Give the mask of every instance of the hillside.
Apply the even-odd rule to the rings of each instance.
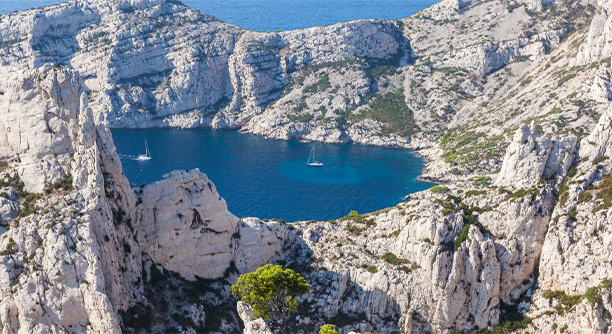
[[[290,324],[295,333],[314,333],[322,323],[335,323],[344,332],[441,332],[610,333],[612,326],[612,125],[611,90],[610,3],[573,1],[444,1],[399,21],[362,20],[303,30],[271,33],[249,32],[170,0],[73,0],[62,4],[0,16],[0,209],[0,327],[5,333],[90,332],[176,332],[267,333],[266,327],[230,296],[229,286],[239,275],[273,261],[300,271],[312,287]],[[196,170],[171,172],[162,180],[142,187],[130,186],[121,169],[108,127],[208,127],[237,129],[267,137],[412,148],[427,160],[426,176],[444,184],[413,195],[395,207],[363,215],[354,213],[336,221],[285,223],[233,216],[207,176]]]

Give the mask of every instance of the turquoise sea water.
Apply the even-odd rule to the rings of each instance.
[[[112,133],[128,179],[135,184],[149,183],[160,179],[164,173],[177,169],[199,168],[213,180],[222,196],[227,200],[230,210],[238,216],[255,216],[263,218],[281,218],[288,221],[316,219],[320,220],[337,218],[353,210],[368,212],[395,205],[407,194],[428,188],[431,184],[417,180],[422,170],[421,160],[405,150],[343,145],[315,144],[320,160],[326,165],[322,168],[307,167],[306,163],[312,144],[270,140],[234,132],[217,132],[210,130],[156,130],[116,130]],[[261,31],[286,30],[331,24],[343,21],[365,18],[380,19],[393,19],[405,17],[433,4],[434,0],[184,0],[185,4],[247,29]],[[59,2],[54,0],[0,0],[0,13],[39,7]],[[146,162],[138,162],[132,158],[142,152],[145,137],[149,142],[154,159]]]
[[[162,175],[176,169],[187,169],[198,168],[209,176],[227,202],[230,210],[239,217],[256,216],[262,218],[276,218],[288,221],[317,219],[322,220],[338,218],[353,210],[369,212],[395,205],[403,200],[404,195],[429,188],[432,184],[416,179],[422,171],[422,160],[406,150],[348,145],[302,143],[294,141],[277,141],[231,131],[150,129],[152,130],[113,130],[113,135],[127,178],[133,183],[139,185],[161,179]],[[313,144],[316,148],[317,159],[324,163],[324,167],[311,167],[306,164]],[[142,162],[135,160],[136,156],[144,151],[145,137],[148,142],[152,157],[149,161]]]
[[[360,19],[399,19],[410,15],[435,3],[433,0],[183,0],[185,4],[209,14],[213,15],[222,20],[250,30],[265,31],[288,30],[333,24],[339,22]],[[0,13],[33,8],[60,2],[52,0],[0,0]]]

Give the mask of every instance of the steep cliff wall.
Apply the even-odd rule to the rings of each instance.
[[[2,233],[0,240],[0,328],[7,333],[90,332],[120,332],[124,324],[119,314],[138,305],[150,303],[147,296],[151,278],[142,273],[150,271],[151,263],[193,281],[197,278],[220,279],[230,272],[247,272],[273,260],[281,250],[288,231],[277,224],[263,224],[256,220],[240,220],[227,211],[225,203],[206,176],[198,171],[172,173],[165,179],[134,191],[124,176],[108,128],[100,123],[101,115],[95,115],[89,107],[78,73],[64,67],[46,65],[36,69],[5,73],[7,80],[0,83],[0,126],[3,136],[0,147],[6,165],[0,173],[0,218]],[[177,307],[189,309],[195,305],[186,303]]]
[[[366,20],[290,32],[260,33],[245,31],[171,1],[73,1],[40,9],[0,16],[0,107],[0,326],[5,333],[235,331],[241,327],[237,316],[244,318],[247,330],[267,331],[243,304],[237,308],[227,289],[239,273],[253,270],[265,263],[278,262],[300,271],[313,286],[298,314],[289,320],[296,332],[312,333],[324,322],[338,323],[343,332],[439,332],[481,329],[503,331],[608,333],[611,327],[610,219],[612,211],[610,81],[606,35],[608,3],[534,1],[504,3],[497,1],[445,2],[398,22]],[[448,192],[428,191],[415,194],[398,206],[366,215],[352,215],[336,221],[282,224],[232,216],[210,180],[199,171],[179,171],[143,188],[131,187],[123,174],[107,126],[197,126],[236,127],[270,137],[420,147],[430,160],[430,175],[450,180]]]
[[[129,222],[134,220],[135,197],[123,175],[108,130],[95,126],[86,96],[82,95],[80,79],[76,72],[64,68],[44,66],[34,71],[22,71],[5,74],[0,99],[2,107],[0,127],[7,136],[0,145],[10,166],[2,177],[8,200],[19,206],[19,216],[4,221],[5,232],[1,236],[2,259],[2,313],[1,325],[3,332],[35,332],[68,331],[121,332],[116,312],[140,298],[141,255],[128,249],[138,249],[130,231]]]

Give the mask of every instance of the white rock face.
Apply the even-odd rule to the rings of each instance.
[[[278,33],[262,33],[248,32],[187,7],[176,1],[95,1],[74,0],[36,10],[5,15],[0,23],[0,38],[5,42],[0,48],[3,66],[23,66],[35,68],[45,63],[69,64],[80,72],[88,89],[92,91],[92,105],[108,114],[107,121],[111,126],[130,127],[168,126],[183,127],[205,126],[224,127],[240,127],[280,94],[288,82],[288,74],[306,65],[354,59],[358,57],[384,61],[398,54],[403,55],[404,62],[412,57],[410,46],[397,24],[378,20],[364,20],[308,29]]]
[[[512,142],[508,147],[501,170],[495,182],[496,185],[514,187],[520,188],[534,186],[544,177],[555,177],[566,174],[573,161],[573,154],[577,139],[574,137],[567,137],[556,140],[552,140],[549,134],[540,135],[536,134],[533,125],[529,127],[525,125],[521,125],[514,137]]]
[[[514,40],[496,43],[490,42],[476,45],[462,49],[457,52],[452,53],[437,61],[435,66],[444,67],[454,67],[465,68],[480,75],[488,74],[503,67],[511,61],[518,57],[526,57],[535,59],[548,53],[553,47],[558,46],[560,39],[563,34],[563,30],[556,30],[525,38],[519,38]]]
[[[70,162],[74,149],[71,144],[77,139],[77,114],[79,110],[79,102],[80,83],[78,77],[66,70],[52,71],[47,67],[39,70],[34,74],[21,71],[12,73],[3,68],[0,72],[4,79],[0,85],[0,107],[1,111],[0,120],[0,160],[9,164],[20,162],[19,173],[28,191],[41,192],[46,183],[54,183],[64,174],[71,174]],[[38,91],[36,95],[32,96],[32,91]]]
[[[244,329],[243,334],[271,334],[273,333],[262,318],[255,318],[253,315],[253,311],[251,307],[241,301],[238,301],[237,306],[238,313],[241,319],[244,323],[245,328]]]
[[[612,209],[602,201],[604,196],[600,196],[600,191],[609,191],[601,188],[612,170],[612,160],[604,155],[611,152],[612,134],[610,130],[612,115],[609,111],[602,115],[598,124],[588,137],[581,141],[579,154],[580,162],[577,166],[575,175],[568,179],[566,193],[562,195],[555,209],[545,241],[541,258],[539,283],[542,290],[559,290],[571,296],[583,295],[590,289],[596,289],[592,300],[586,298],[564,313],[552,312],[552,316],[546,313],[559,303],[559,300],[545,298],[540,294],[536,294],[531,312],[534,315],[545,315],[533,325],[540,327],[539,332],[545,333],[551,329],[554,323],[566,327],[570,333],[607,333],[610,329],[608,314],[612,308],[609,286],[601,285],[611,278],[612,270],[611,258],[612,240],[612,230],[609,223],[612,219]]]
[[[288,231],[287,227],[281,225],[275,222],[265,223],[255,218],[245,218],[240,221],[238,231],[239,237],[236,241],[235,249],[236,249],[234,260],[238,270],[241,273],[254,271],[261,266],[270,262],[278,258],[278,254],[280,254],[285,240],[287,239]]]
[[[612,99],[612,69],[599,69],[596,74],[590,92],[593,99],[602,102],[606,102]]]
[[[582,140],[580,145],[579,156],[581,161],[592,161],[600,158],[604,156],[612,157],[612,108],[609,108],[600,118],[598,123],[589,136]]]
[[[572,63],[574,65],[583,65],[598,61],[612,55],[612,44],[611,40],[612,32],[612,16],[608,15],[612,7],[608,6],[603,10],[593,14],[593,19],[592,19],[588,34],[586,39],[580,47],[578,53]]]
[[[222,278],[233,261],[240,273],[252,271],[269,262],[279,253],[288,232],[277,223],[265,224],[257,219],[251,218],[240,220],[228,211],[226,203],[219,195],[214,185],[206,176],[196,169],[188,172],[176,171],[164,176],[163,180],[145,186],[139,196],[142,203],[139,207],[137,235],[141,248],[153,261],[166,269],[177,273],[186,279],[193,280],[196,276],[202,278]]]
[[[134,204],[134,197],[114,160],[104,158],[115,153],[106,129],[94,126],[92,113],[81,93],[80,78],[74,71],[44,65],[38,71],[10,73],[11,80],[2,82],[0,117],[3,129],[11,133],[2,143],[3,158],[15,164],[27,190],[39,190],[65,173],[72,175],[74,190],[53,192],[34,202],[36,213],[21,217],[18,224],[13,222],[14,214],[1,216],[12,225],[0,238],[0,244],[5,251],[0,257],[0,328],[8,333],[89,332],[121,332],[116,312],[141,299],[137,282],[141,269],[141,259],[124,219],[133,219],[133,213],[123,214],[120,222],[118,212]],[[20,138],[21,146],[12,141]],[[136,252],[121,251],[133,248]]]
[[[140,196],[142,203],[139,207],[139,223],[137,235],[143,251],[156,263],[171,271],[175,272],[188,279],[194,279],[194,275],[204,278],[215,278],[222,277],[233,258],[232,240],[238,226],[238,218],[227,211],[227,205],[217,192],[210,180],[198,170],[187,172],[176,171],[164,176],[164,179],[144,187]]]

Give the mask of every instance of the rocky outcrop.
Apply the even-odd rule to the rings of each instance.
[[[1,103],[0,107],[3,111],[0,117],[0,160],[6,164],[19,163],[19,176],[24,181],[26,190],[40,192],[46,183],[53,183],[66,174],[71,174],[71,158],[75,151],[73,144],[77,138],[77,116],[80,106],[80,83],[73,73],[65,71],[50,71],[49,67],[38,70],[34,75],[24,72],[9,73],[3,70],[2,75],[5,79],[2,85],[0,99]]]
[[[107,131],[94,125],[91,111],[81,93],[79,76],[71,70],[43,65],[39,70],[12,73],[10,81],[3,81],[0,118],[11,123],[2,123],[10,136],[4,138],[3,151],[11,164],[17,164],[16,173],[3,175],[17,182],[9,182],[21,197],[19,219],[14,221],[12,214],[2,217],[7,231],[2,234],[1,243],[2,248],[0,289],[2,314],[0,325],[5,332],[44,333],[52,331],[100,331],[121,332],[116,311],[140,299],[138,280],[141,269],[140,253],[117,250],[122,249],[137,249],[125,221],[135,216],[125,211],[135,200],[115,160],[104,160],[105,155],[114,153]],[[71,175],[71,191],[65,187],[49,187],[44,196],[24,195],[29,190],[41,190],[62,176]],[[12,141],[21,138],[19,145]]]
[[[209,179],[197,170],[185,173],[178,171],[165,175],[164,179],[144,187],[139,197],[142,203],[139,207],[139,224],[137,228],[138,241],[144,252],[156,263],[171,271],[178,273],[185,278],[194,280],[195,276],[205,278],[215,278],[222,277],[233,258],[231,243],[238,226],[238,219],[227,211],[227,207]]]
[[[602,102],[606,102],[612,99],[612,69],[600,69],[596,74],[592,84],[590,92],[594,100]]]
[[[205,278],[221,278],[234,262],[239,272],[249,272],[274,259],[286,237],[286,231],[278,224],[264,224],[256,219],[248,219],[240,220],[228,211],[225,202],[218,193],[214,185],[206,176],[196,169],[188,172],[176,171],[164,176],[163,180],[145,186],[139,195],[138,217],[137,236],[141,248],[153,261],[166,269],[179,274],[186,279],[192,280],[196,277]]]
[[[550,134],[538,135],[535,131],[533,124],[529,127],[526,125],[522,125],[514,136],[512,143],[508,147],[501,170],[495,184],[500,186],[521,187],[529,187],[534,186],[539,183],[542,178],[557,178],[566,174],[573,162],[574,156],[574,151],[577,141],[575,137],[567,137],[557,140],[551,139]]]
[[[604,4],[604,10],[594,14],[591,23],[586,39],[580,47],[575,59],[571,63],[575,65],[583,65],[595,62],[612,55],[612,45],[610,42],[610,36],[612,36],[612,18],[609,14],[609,10],[612,9],[609,5]]]
[[[491,42],[470,46],[448,55],[446,57],[436,61],[436,66],[443,67],[450,67],[465,68],[480,75],[485,75],[502,68],[515,59],[523,57],[535,59],[546,54],[553,48],[557,46],[565,32],[563,29],[547,32],[527,38],[521,38],[509,41],[504,41],[499,43]]]
[[[251,307],[241,301],[240,300],[237,304],[238,313],[241,319],[244,323],[244,334],[271,334],[273,333],[262,318],[257,318],[253,316],[253,311]]]
[[[582,140],[580,145],[579,156],[581,161],[586,162],[590,161],[592,162],[603,157],[612,157],[612,109],[608,109],[600,118],[598,123],[589,136]]]
[[[610,304],[610,286],[609,281],[612,271],[610,252],[612,232],[608,223],[612,220],[612,205],[610,201],[610,173],[612,169],[612,162],[606,154],[610,154],[611,124],[611,115],[609,111],[602,115],[598,124],[589,136],[581,141],[579,153],[580,161],[562,189],[546,237],[541,258],[539,284],[542,292],[535,295],[530,315],[538,318],[535,324],[543,332],[550,330],[553,325],[562,326],[571,332],[607,333],[610,329],[609,313],[612,308]],[[563,294],[575,298],[575,304],[562,305],[559,297]],[[552,298],[544,292],[558,292]]]
[[[0,326],[4,332],[43,333],[52,331],[89,332],[121,332],[121,319],[118,314],[148,300],[144,292],[143,262],[150,260],[162,268],[192,280],[203,278],[221,278],[233,270],[248,271],[274,260],[287,235],[287,230],[277,223],[266,224],[256,219],[240,220],[231,214],[210,180],[198,170],[172,173],[165,179],[138,189],[138,197],[125,178],[108,129],[96,119],[81,88],[81,79],[75,71],[60,67],[44,66],[34,71],[25,70],[11,73],[11,79],[1,86],[0,113],[1,125],[9,135],[2,142],[3,157],[10,165],[8,170],[0,174],[0,220],[4,231],[0,239]]]

